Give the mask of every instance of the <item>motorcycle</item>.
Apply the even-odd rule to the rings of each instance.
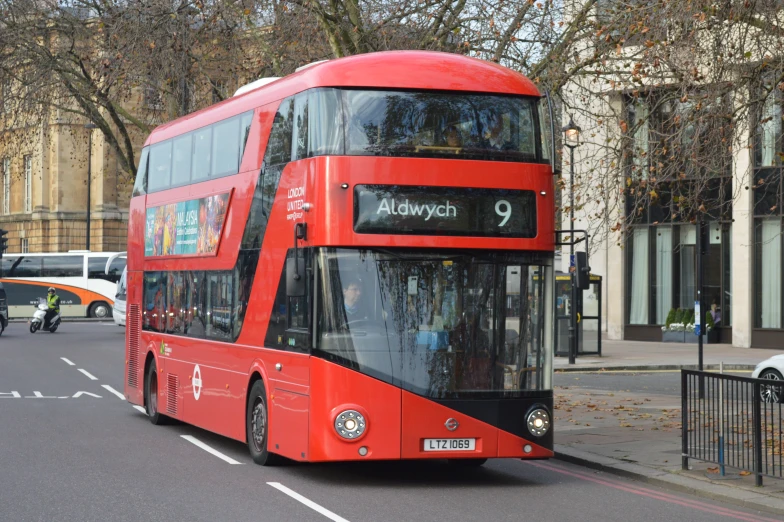
[[[36,333],[40,328],[47,329],[51,333],[55,333],[61,322],[61,316],[59,313],[55,315],[48,321],[46,321],[46,316],[49,308],[45,299],[39,297],[39,301],[36,306],[36,310],[30,324],[30,333]]]

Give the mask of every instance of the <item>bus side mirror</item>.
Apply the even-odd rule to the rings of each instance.
[[[575,252],[575,285],[577,289],[582,290],[590,289],[590,266],[588,266],[588,257],[586,252]]]
[[[286,260],[286,292],[288,297],[298,297],[305,296],[305,278],[306,276],[304,258],[300,257],[290,258]]]

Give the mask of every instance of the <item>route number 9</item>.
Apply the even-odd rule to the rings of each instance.
[[[498,200],[495,205],[495,210],[498,216],[503,217],[503,221],[497,226],[502,227],[507,223],[510,218],[512,214],[512,208],[510,203],[506,200]]]

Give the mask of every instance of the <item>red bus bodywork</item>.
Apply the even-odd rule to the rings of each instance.
[[[144,145],[148,146],[238,114],[253,110],[252,123],[238,174],[131,198],[128,239],[128,295],[125,396],[133,404],[143,405],[146,370],[153,360],[158,371],[158,406],[160,413],[245,443],[248,395],[254,381],[263,380],[268,396],[268,450],[298,461],[335,461],[339,460],[492,457],[545,458],[553,456],[551,433],[542,439],[520,436],[440,403],[311,354],[263,347],[278,282],[288,250],[294,246],[294,223],[307,223],[307,237],[298,247],[385,248],[422,248],[554,252],[554,190],[551,167],[546,164],[364,156],[321,156],[290,162],[282,173],[265,234],[241,333],[233,344],[142,330],[141,315],[144,272],[190,270],[231,270],[235,265],[274,117],[281,99],[309,89],[323,87],[511,94],[537,97],[541,96],[531,80],[498,65],[451,54],[424,52],[385,52],[325,62],[157,128]],[[353,189],[357,185],[382,183],[436,187],[462,187],[533,190],[536,195],[537,236],[530,238],[360,234],[353,232]],[[145,257],[146,209],[224,193],[230,194],[218,250],[213,255]],[[334,431],[335,414],[350,408],[366,415],[368,426],[360,440],[345,441]],[[475,451],[424,452],[423,439],[455,436],[476,438]],[[287,219],[287,191],[303,186],[309,208],[299,220]],[[552,391],[529,401],[546,405],[552,418]],[[457,419],[460,428],[453,432],[444,427],[447,419]],[[357,452],[360,445],[368,449],[364,456]],[[194,379],[197,364],[200,380]]]

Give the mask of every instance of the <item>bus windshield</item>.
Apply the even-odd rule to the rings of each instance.
[[[315,354],[423,396],[437,398],[474,398],[524,395],[525,391],[545,389],[549,384],[545,376],[550,366],[550,355],[544,352],[544,265],[551,263],[543,256],[529,254],[408,252],[371,250],[322,249],[319,255],[319,304],[318,337]]]
[[[346,155],[361,155],[424,157],[440,157],[501,161],[535,162],[542,159],[542,153],[536,151],[538,143],[536,117],[538,100],[533,98],[480,94],[384,91],[346,90],[344,96],[346,119]]]

